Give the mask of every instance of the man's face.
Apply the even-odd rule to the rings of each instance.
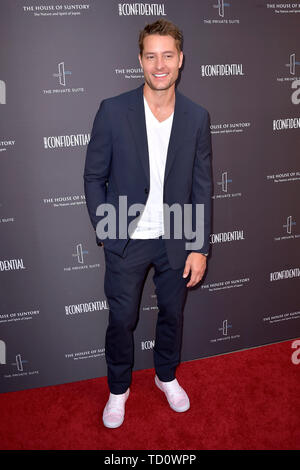
[[[149,35],[144,38],[144,48],[142,58],[140,54],[139,55],[140,64],[144,72],[145,81],[152,90],[165,90],[171,87],[175,82],[178,76],[179,70],[182,64],[183,57],[183,53],[178,51],[175,40],[172,36],[162,36],[158,34],[152,34],[154,35]]]

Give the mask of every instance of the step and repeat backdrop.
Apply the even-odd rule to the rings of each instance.
[[[1,174],[0,197],[0,375],[1,391],[5,392],[83,380],[106,375],[104,343],[109,311],[103,288],[105,266],[103,249],[96,245],[94,232],[88,217],[83,188],[83,170],[92,124],[101,100],[135,88],[143,83],[143,74],[138,61],[138,35],[147,23],[163,18],[173,21],[183,31],[185,59],[178,86],[181,92],[210,112],[213,149],[213,223],[207,273],[201,283],[189,291],[184,312],[185,323],[181,361],[188,361],[300,337],[300,222],[299,199],[300,169],[300,47],[299,42],[300,2],[249,0],[167,0],[156,3],[108,0],[42,0],[38,1],[2,0],[0,8],[0,170]],[[135,334],[135,369],[153,368],[154,333],[158,310],[152,277],[155,271],[151,265],[146,279],[140,306],[140,319]]]

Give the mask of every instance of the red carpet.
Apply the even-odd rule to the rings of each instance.
[[[292,363],[291,356],[295,350],[291,348],[293,341],[285,342],[181,364],[178,370],[177,377],[190,395],[191,407],[188,412],[180,414],[170,410],[163,394],[154,384],[154,369],[134,372],[130,396],[127,402],[125,420],[123,426],[113,430],[105,429],[100,418],[108,396],[106,378],[94,379],[74,383],[9,393],[0,394],[0,446],[2,450],[23,449],[101,449],[108,450],[121,449],[130,450],[137,449],[154,450],[239,449],[248,450],[300,449],[300,365]]]

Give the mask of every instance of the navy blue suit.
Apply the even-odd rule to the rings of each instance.
[[[155,272],[154,279],[159,309],[154,350],[154,359],[157,376],[163,381],[171,381],[175,376],[175,369],[180,359],[182,324],[182,313],[186,292],[187,279],[182,278],[184,265],[188,254],[185,243],[191,240],[186,238],[184,228],[182,239],[175,238],[171,223],[170,239],[163,238],[144,240],[130,239],[129,235],[125,238],[118,238],[119,196],[127,196],[127,206],[138,203],[146,205],[150,184],[149,158],[143,96],[144,84],[136,89],[102,101],[95,118],[87,151],[84,173],[84,183],[87,207],[94,230],[102,216],[96,215],[97,207],[102,203],[110,203],[116,208],[117,238],[95,239],[99,245],[103,241],[106,263],[106,269],[104,286],[110,309],[110,316],[106,339],[106,357],[108,365],[108,382],[112,393],[124,393],[130,384],[133,361],[133,332],[138,316],[138,305],[145,276],[150,263],[154,264]],[[169,207],[176,202],[184,210],[184,204],[190,204],[193,209],[193,229],[196,204],[204,204],[204,245],[192,251],[208,254],[211,225],[211,194],[212,190],[210,117],[206,109],[192,101],[176,90],[175,108],[165,168],[163,200]],[[128,224],[138,217],[128,216]]]

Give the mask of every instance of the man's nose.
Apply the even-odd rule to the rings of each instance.
[[[163,58],[158,56],[156,62],[156,68],[158,69],[162,69],[164,65],[164,63]]]

